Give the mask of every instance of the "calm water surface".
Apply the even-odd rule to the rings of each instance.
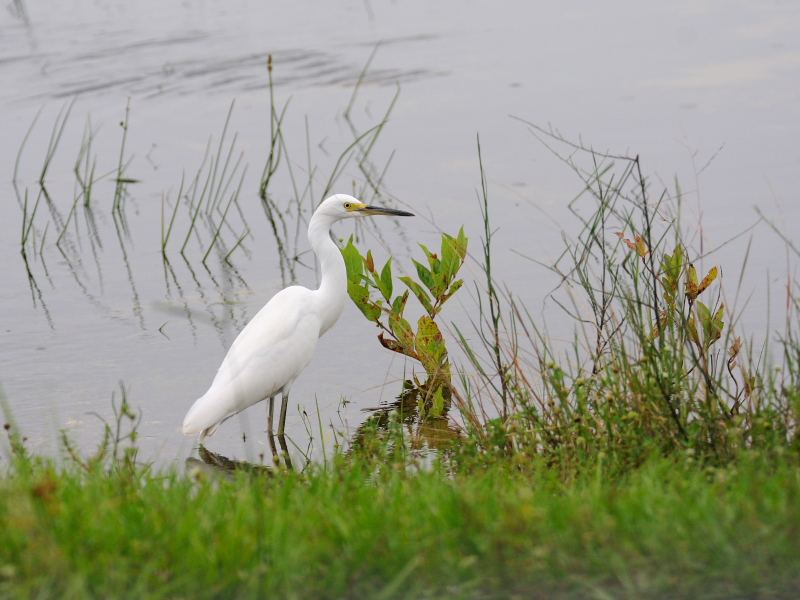
[[[546,262],[561,252],[561,230],[575,231],[565,205],[581,190],[580,182],[514,116],[557,129],[598,149],[639,154],[656,190],[679,179],[686,194],[685,221],[703,224],[702,248],[712,250],[757,221],[756,207],[794,238],[800,217],[800,6],[787,2],[562,3],[353,1],[292,3],[234,1],[136,2],[27,0],[23,16],[11,9],[0,14],[0,251],[3,278],[0,287],[0,380],[16,419],[36,449],[54,452],[59,428],[89,447],[102,431],[92,411],[109,418],[111,393],[124,381],[131,402],[143,410],[143,445],[162,462],[183,461],[193,446],[179,431],[186,410],[207,388],[231,341],[261,306],[290,280],[313,287],[317,277],[301,224],[322,193],[340,155],[359,134],[380,123],[399,91],[395,106],[369,158],[376,173],[386,172],[378,200],[409,208],[420,216],[400,223],[376,221],[358,232],[362,243],[407,263],[416,241],[436,245],[438,229],[455,232],[463,223],[477,250],[480,223],[475,190],[479,183],[475,134],[480,133],[492,201],[498,274],[558,336],[568,337],[569,325],[546,298],[557,282],[520,253]],[[370,408],[399,394],[399,380],[415,367],[378,348],[374,329],[349,305],[337,326],[321,340],[314,360],[294,386],[287,433],[305,450],[308,438],[297,402],[316,426],[353,432]],[[198,174],[207,151],[216,158],[226,115],[235,99],[222,157],[232,156],[227,176],[241,157],[225,202],[248,166],[238,201],[220,232],[224,252],[212,251],[204,267],[201,261],[219,221],[202,221],[182,259],[179,251],[190,225],[189,210],[180,207],[164,263],[161,256],[162,197],[168,224],[183,175],[187,185]],[[721,265],[732,289],[751,235],[752,247],[741,303],[752,292],[742,326],[757,337],[767,333],[768,287],[779,315],[794,262],[779,239],[764,223],[705,259]],[[278,244],[258,198],[259,179],[269,152],[270,100],[266,61],[273,54],[275,103],[281,108],[289,101],[283,128],[289,156],[269,188],[274,200],[285,209],[298,187],[305,203],[286,214],[279,237],[290,258],[281,262]],[[93,185],[90,211],[84,210],[74,169],[89,122],[96,177],[113,171],[118,165],[128,99],[131,106],[125,152],[127,185],[122,212],[114,212],[114,174]],[[250,460],[266,449],[263,403],[227,423],[211,440],[213,451]],[[25,193],[31,210],[41,192],[38,181],[58,116],[75,100],[45,181],[51,205],[42,199],[33,220],[27,267],[20,253]],[[352,160],[339,178],[336,191],[364,190],[364,174]],[[465,292],[461,306],[455,300],[447,318],[458,321],[475,310]],[[40,108],[41,113],[19,159],[17,190],[11,185],[21,143]],[[227,266],[222,258],[249,229]],[[57,246],[59,224],[70,219],[68,232]],[[355,232],[350,222],[334,231],[341,238]],[[374,52],[352,106],[353,88]]]

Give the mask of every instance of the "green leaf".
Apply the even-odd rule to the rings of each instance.
[[[366,274],[360,276],[360,281],[363,281],[364,286],[368,288],[372,288],[380,290],[380,286],[375,281],[380,279],[374,274],[370,276]]]
[[[710,323],[708,339],[705,341],[709,346],[719,339],[724,328],[724,323],[722,319],[724,315],[724,303],[723,303],[713,317]]]
[[[657,278],[664,288],[663,295],[670,310],[676,310],[676,303],[675,299],[677,292],[677,284],[668,278],[668,276]]]
[[[669,285],[673,290],[677,290],[678,282],[682,269],[684,253],[680,244],[678,244],[675,249],[672,255],[664,254],[661,264],[661,266]]]
[[[686,294],[690,301],[693,303],[699,293],[698,288],[698,282],[697,273],[695,267],[690,263],[685,284],[686,290]]]
[[[665,253],[662,259],[661,264],[662,271],[667,275],[667,277],[671,279],[672,267],[671,256]]]
[[[690,340],[699,346],[700,346],[700,341],[696,325],[694,316],[692,315],[687,319],[686,324],[687,330],[687,334]]]
[[[701,325],[705,331],[706,330],[711,321],[711,315],[710,311],[707,306],[702,303],[703,302],[697,301],[697,310]]]
[[[390,303],[393,289],[392,275],[391,268],[392,258],[390,257],[380,273],[381,291],[385,299]]]
[[[369,292],[365,287],[348,280],[348,293],[352,300],[369,321],[377,321],[381,315],[381,310],[380,306],[373,302],[370,298]]]
[[[458,241],[450,236],[443,234],[442,241],[442,249],[441,270],[449,279],[454,278],[460,267],[461,260],[456,249]]]
[[[433,296],[438,302],[442,297],[447,290],[446,277],[444,274],[434,272],[433,276],[434,284],[431,290]]]
[[[430,290],[433,290],[435,284],[433,278],[432,273],[423,265],[415,260],[412,260],[416,267],[419,280]]]
[[[434,417],[440,417],[443,415],[445,403],[442,386],[439,386],[436,390],[432,401],[432,405],[429,412],[429,416]]]
[[[442,304],[453,295],[461,288],[463,284],[463,280],[457,280],[451,284],[447,293],[442,296],[441,301]]]
[[[415,346],[415,336],[410,324],[403,318],[394,314],[390,314],[389,319],[389,323],[391,330],[403,348],[406,354],[413,355]]]
[[[722,321],[722,317],[724,316],[724,302],[715,314],[713,320],[714,324],[719,328],[719,331],[722,331],[724,324]]]
[[[392,313],[398,316],[402,316],[409,294],[407,289],[402,296],[398,296],[393,300],[392,305]]]
[[[359,282],[363,273],[363,260],[358,250],[353,244],[353,236],[351,236],[345,248],[341,250],[345,263],[348,281]]]
[[[698,313],[703,331],[703,339],[706,350],[716,341],[721,337],[721,332],[724,327],[722,320],[724,313],[724,305],[723,303],[713,317],[707,306],[698,300],[697,305]]]
[[[428,313],[432,313],[433,309],[430,298],[423,288],[419,284],[407,277],[400,277],[399,279],[413,292]]]
[[[416,352],[429,376],[440,375],[445,374],[444,365],[447,354],[443,337],[437,325],[433,319],[427,316],[423,316],[419,319],[418,324],[415,345]]]
[[[468,244],[468,238],[464,234],[464,230],[463,225],[459,232],[457,240],[459,245],[455,248],[458,254],[462,261],[465,260],[467,252]]]
[[[420,345],[428,348],[438,357],[444,356],[444,344],[443,337],[435,321],[428,316],[423,316],[418,320],[417,337],[417,343],[418,351]]]
[[[675,249],[671,258],[671,267],[672,277],[676,284],[681,272],[684,260],[684,252],[682,247],[679,243]]]

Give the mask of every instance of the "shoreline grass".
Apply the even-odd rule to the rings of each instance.
[[[483,182],[478,196],[486,225],[482,265],[486,280],[476,289],[480,315],[474,326],[478,344],[471,343],[457,330],[472,373],[462,378],[462,391],[467,400],[459,405],[468,425],[481,421],[481,427],[470,427],[470,442],[485,455],[511,457],[518,454],[547,459],[554,468],[573,467],[604,453],[625,473],[654,455],[666,457],[691,451],[707,465],[719,466],[735,461],[740,452],[750,450],[800,452],[800,303],[797,285],[790,280],[785,332],[779,334],[780,355],[768,357],[769,337],[761,344],[740,334],[736,327],[741,315],[726,297],[721,265],[701,265],[713,257],[694,248],[681,222],[682,193],[664,190],[653,199],[651,185],[643,175],[639,157],[608,155],[570,142],[554,132],[530,126],[540,141],[566,145],[568,153],[559,157],[582,179],[585,188],[568,206],[580,224],[577,236],[565,238],[564,250],[554,264],[544,265],[562,280],[550,297],[574,325],[574,342],[560,345],[549,337],[546,321],[536,320],[507,285],[500,296],[491,275],[488,189]]]
[[[442,467],[410,473],[407,464],[338,457],[328,471],[315,467],[305,474],[285,473],[266,478],[239,473],[229,480],[193,471],[194,478],[173,471],[159,474],[146,470],[58,467],[51,461],[16,459],[14,475],[0,478],[0,595],[5,598],[513,598],[718,599],[795,598],[800,585],[800,476],[796,457],[742,453],[735,468],[703,469],[690,457],[650,460],[623,477],[610,477],[602,463],[564,476],[541,462],[523,467],[507,462],[448,478]]]

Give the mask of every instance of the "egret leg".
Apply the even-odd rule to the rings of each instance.
[[[274,424],[274,397],[270,397],[268,405],[268,439],[271,451],[273,456],[277,456],[277,452],[275,444],[273,422]]]
[[[278,434],[278,439],[282,450],[283,456],[286,466],[289,471],[293,470],[293,466],[291,461],[286,442],[285,435]]]
[[[283,392],[282,395],[282,401],[278,429],[278,440],[284,455],[284,459],[288,469],[292,470],[292,466],[285,438],[285,423],[288,405],[288,393]]]
[[[288,393],[282,393],[282,399],[281,410],[280,414],[278,430],[278,436],[283,436],[285,429],[285,422],[287,413],[288,403]]]

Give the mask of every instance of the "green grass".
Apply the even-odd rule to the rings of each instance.
[[[800,476],[796,460],[750,453],[741,456],[734,468],[704,469],[691,459],[654,459],[623,477],[609,478],[602,464],[565,476],[540,464],[516,465],[510,461],[449,477],[439,469],[412,473],[406,464],[339,459],[328,472],[255,477],[240,473],[231,479],[196,472],[194,478],[178,473],[154,474],[140,469],[57,467],[50,461],[21,461],[0,484],[0,596],[7,598],[688,598],[694,599],[795,598],[800,585]]]

